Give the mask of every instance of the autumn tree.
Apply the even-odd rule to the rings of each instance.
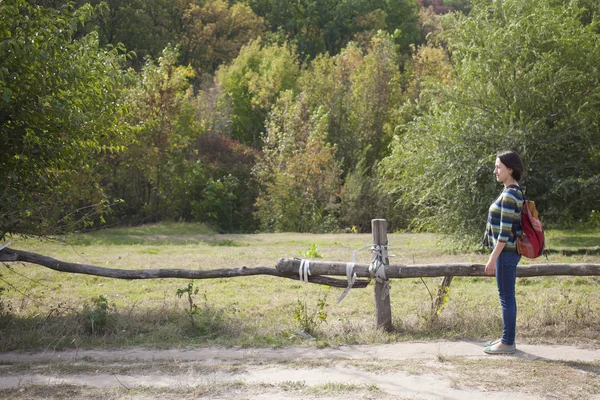
[[[148,60],[141,72],[137,84],[128,91],[125,98],[132,114],[131,125],[135,127],[132,137],[132,142],[122,153],[105,156],[102,170],[106,193],[122,201],[112,215],[112,221],[136,223],[170,220],[203,222],[220,231],[247,231],[255,228],[252,206],[257,195],[256,184],[252,178],[251,171],[255,163],[256,151],[210,129],[210,116],[203,113],[199,106],[205,102],[206,92],[194,93],[191,85],[194,75],[191,67],[177,66],[177,50],[168,46],[158,60]]]
[[[228,232],[254,232],[258,227],[258,222],[254,214],[254,204],[259,193],[258,183],[252,173],[260,153],[255,149],[237,142],[226,136],[214,133],[207,133],[197,139],[193,147],[197,157],[195,165],[184,173],[182,182],[186,192],[179,197],[189,205],[190,216],[182,213],[184,219],[202,222],[210,225],[219,231]],[[190,171],[194,169],[202,170],[205,177],[204,182]],[[197,179],[187,179],[191,177]]]
[[[190,64],[196,68],[196,72],[213,74],[220,65],[231,61],[237,56],[242,46],[259,37],[264,32],[264,26],[262,18],[256,16],[250,7],[242,3],[236,3],[230,7],[226,1],[219,0],[205,2],[201,4],[191,3],[182,14],[183,27],[180,50],[181,54],[180,61],[184,64]]]
[[[317,57],[303,74],[300,82],[309,108],[314,112],[320,109],[328,114],[327,141],[336,146],[336,159],[340,165],[344,182],[339,198],[341,202],[340,215],[341,222],[347,226],[356,226],[360,229],[370,228],[370,220],[385,213],[389,219],[393,219],[389,212],[392,207],[388,207],[389,197],[383,195],[378,189],[375,165],[387,153],[388,145],[394,133],[396,114],[395,110],[402,104],[403,98],[401,84],[401,77],[397,47],[394,43],[394,37],[383,32],[378,32],[370,41],[366,49],[354,43],[350,43],[339,55],[332,57],[326,55]]]
[[[337,228],[336,199],[339,189],[339,169],[335,157],[335,147],[326,142],[327,115],[322,109],[311,112],[306,101],[306,96],[301,95],[294,99],[292,91],[286,91],[279,99],[271,112],[264,141],[263,156],[258,162],[255,171],[261,190],[256,202],[257,214],[262,229],[269,231],[326,232]]]
[[[281,92],[296,88],[299,69],[294,49],[286,45],[264,45],[260,38],[242,48],[239,55],[229,65],[225,65],[217,71],[215,78],[219,97],[219,110],[231,116],[231,130],[230,134],[233,139],[247,145],[260,149],[261,143],[261,135],[265,130],[265,121],[270,110]]]
[[[401,104],[401,77],[397,50],[392,36],[381,32],[371,40],[365,51],[352,42],[336,57],[322,56],[313,61],[310,68],[302,75],[300,82],[312,110],[321,107],[329,112],[328,141],[337,145],[336,156],[346,172],[352,170],[362,158],[366,158],[366,165],[370,166],[385,154],[393,132],[392,118],[394,109]]]

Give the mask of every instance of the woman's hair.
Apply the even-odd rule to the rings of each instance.
[[[524,167],[523,162],[519,154],[511,150],[498,152],[497,156],[504,165],[513,170],[511,175],[516,181],[520,181],[522,179],[524,172]]]

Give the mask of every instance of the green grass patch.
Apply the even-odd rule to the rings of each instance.
[[[555,230],[547,231],[546,234],[547,247],[550,249],[559,250],[600,250],[600,228],[580,227],[582,228],[571,230]]]
[[[189,223],[161,222],[163,223],[150,224],[134,227],[122,227],[101,229],[87,233],[70,235],[59,238],[70,244],[77,245],[119,245],[152,244],[163,245],[186,243],[196,243],[210,240],[215,234],[214,230],[204,224],[196,223]]]
[[[237,247],[244,246],[244,244],[240,242],[237,242],[231,239],[222,239],[224,240],[220,240],[212,242],[208,242],[208,244],[212,246],[233,247]]]

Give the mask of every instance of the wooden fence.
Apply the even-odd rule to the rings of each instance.
[[[484,264],[468,263],[406,265],[394,264],[390,265],[387,255],[388,244],[387,235],[387,222],[383,219],[374,219],[372,223],[372,260],[370,265],[332,261],[303,260],[296,258],[281,258],[274,268],[265,266],[207,270],[161,269],[123,270],[61,261],[47,256],[0,246],[0,262],[22,262],[40,265],[61,272],[74,273],[129,280],[165,278],[200,279],[228,278],[258,275],[266,275],[303,281],[336,287],[346,288],[345,293],[352,288],[365,288],[374,280],[374,295],[377,326],[387,330],[391,329],[391,311],[389,291],[389,279],[395,279],[425,277],[444,277],[438,296],[437,303],[455,276],[486,276]],[[519,266],[517,270],[517,277],[550,276],[564,275],[569,276],[600,276],[600,264],[536,264]],[[345,276],[347,280],[331,277],[333,276]]]

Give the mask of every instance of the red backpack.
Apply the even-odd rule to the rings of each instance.
[[[541,222],[538,218],[538,212],[535,205],[535,202],[527,200],[521,188],[517,186],[511,186],[520,190],[523,195],[524,202],[521,217],[522,235],[517,238],[517,247],[518,253],[525,257],[534,259],[540,256],[543,252],[545,244],[544,230]]]

